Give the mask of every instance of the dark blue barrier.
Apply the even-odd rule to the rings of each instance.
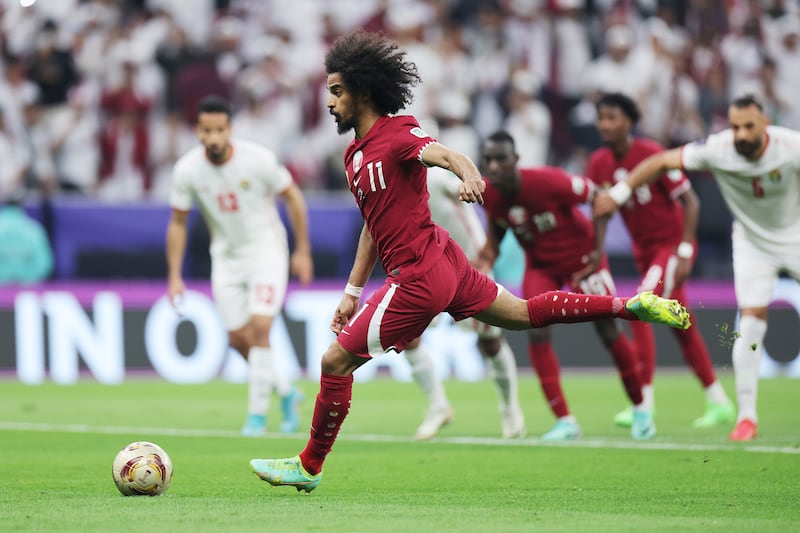
[[[26,208],[29,214],[44,223],[50,236],[55,256],[54,278],[58,279],[125,278],[161,278],[165,272],[164,248],[166,227],[170,216],[170,207],[159,203],[139,203],[111,204],[76,198],[58,198],[47,204],[29,204]],[[362,222],[361,216],[349,195],[307,196],[310,220],[310,235],[318,276],[324,278],[337,278],[346,277],[351,267]],[[190,278],[193,272],[203,272],[196,264],[207,260],[207,234],[198,213],[194,211],[189,218],[190,238],[185,267]],[[286,216],[282,208],[281,214],[285,222]]]

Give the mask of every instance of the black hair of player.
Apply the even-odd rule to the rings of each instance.
[[[617,108],[630,119],[632,126],[635,126],[641,118],[641,113],[635,101],[625,94],[616,92],[617,93],[608,93],[602,94],[595,105],[599,113],[600,108],[605,107]]]
[[[509,143],[514,151],[516,151],[515,143],[514,139],[508,132],[501,130],[493,133],[489,135],[486,139],[484,143],[490,143],[488,142],[499,143]]]
[[[201,113],[224,113],[229,119],[231,116],[231,108],[227,101],[222,97],[215,95],[209,95],[202,99],[197,106],[195,118],[197,119]]]
[[[764,108],[761,102],[752,94],[746,94],[735,99],[731,102],[731,106],[739,109],[743,109],[751,106],[755,106],[758,110],[763,112]]]
[[[407,60],[405,51],[400,50],[397,44],[386,39],[382,33],[371,33],[360,29],[344,35],[336,40],[326,55],[325,64],[327,74],[339,73],[346,89],[356,97],[367,96],[380,114],[395,114],[413,101],[412,87],[421,81],[414,63]]]

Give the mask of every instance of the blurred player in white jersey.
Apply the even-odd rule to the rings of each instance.
[[[460,180],[453,173],[439,167],[431,167],[427,173],[427,186],[430,197],[428,202],[433,221],[448,230],[451,236],[460,246],[470,260],[474,260],[486,241],[485,230],[474,207],[458,200]],[[478,349],[486,361],[500,397],[501,430],[504,438],[515,438],[524,436],[526,431],[524,417],[519,404],[515,355],[497,327],[491,326],[470,318],[466,323],[476,331],[478,336]],[[417,430],[415,436],[419,440],[431,439],[441,428],[452,420],[453,414],[441,380],[436,374],[431,357],[418,337],[409,343],[403,353],[411,366],[414,379],[426,395],[429,402],[427,415]]]
[[[769,125],[761,103],[752,96],[745,96],[732,101],[728,111],[730,128],[710,136],[704,141],[690,143],[678,148],[656,154],[646,159],[631,171],[626,181],[621,181],[595,200],[594,212],[598,216],[607,215],[626,202],[635,188],[655,180],[665,171],[678,168],[689,170],[711,169],[723,196],[734,217],[732,240],[734,282],[740,320],[732,351],[739,411],[736,426],[729,436],[730,441],[748,441],[756,438],[758,421],[756,407],[759,366],[767,327],[767,311],[778,275],[784,273],[800,281],[800,132]]]
[[[196,135],[202,144],[186,153],[175,164],[170,196],[172,215],[168,225],[166,244],[169,296],[171,303],[179,310],[180,298],[185,290],[182,271],[187,239],[187,215],[195,201],[198,205],[211,235],[212,286],[213,294],[232,346],[248,360],[249,372],[248,416],[241,432],[246,436],[257,436],[266,433],[266,414],[272,389],[280,396],[283,419],[280,428],[284,432],[294,432],[298,427],[297,404],[303,397],[287,378],[276,371],[270,346],[270,332],[273,319],[281,311],[287,287],[289,269],[304,284],[312,280],[313,270],[308,233],[308,220],[304,197],[288,171],[269,150],[257,144],[231,138],[231,110],[224,100],[211,96],[199,103],[196,115]],[[290,258],[286,233],[276,206],[276,196],[280,196],[286,204],[295,245]]]

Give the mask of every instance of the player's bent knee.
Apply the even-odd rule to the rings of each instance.
[[[323,374],[328,374],[338,376],[349,376],[359,367],[368,361],[370,358],[361,357],[351,353],[343,348],[338,342],[334,341],[323,355],[321,362],[321,369]]]

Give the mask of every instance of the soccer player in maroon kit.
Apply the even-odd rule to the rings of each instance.
[[[699,201],[685,175],[678,169],[661,176],[657,181],[637,188],[619,212],[631,236],[635,263],[642,276],[638,291],[651,291],[666,298],[674,298],[685,304],[687,300],[684,283],[689,275],[696,256],[695,238],[699,209]],[[585,174],[600,187],[607,188],[627,178],[629,171],[650,155],[663,151],[662,147],[652,140],[632,136],[632,131],[641,115],[634,101],[622,93],[608,93],[596,102],[598,131],[606,146],[592,152]],[[707,346],[696,326],[675,334],[684,358],[706,390],[706,407],[704,415],[693,422],[696,427],[707,427],[733,422],[735,415],[735,407],[716,378]],[[652,328],[644,322],[632,322],[631,327],[640,365],[645,405],[650,409],[654,408],[653,377],[655,366],[655,343]],[[616,415],[614,420],[617,425],[630,426],[632,412],[625,410]],[[598,234],[604,236],[608,217],[594,220]],[[597,240],[598,253],[602,253],[603,238]]]
[[[445,310],[458,320],[471,316],[502,328],[522,330],[562,322],[580,322],[612,317],[657,322],[684,329],[690,325],[680,304],[647,293],[628,299],[611,296],[588,296],[559,291],[548,292],[526,301],[515,297],[470,265],[463,251],[431,220],[426,185],[426,166],[437,166],[453,171],[462,181],[458,195],[461,201],[482,203],[485,184],[475,164],[468,157],[442,146],[424,132],[412,116],[393,115],[411,101],[411,87],[420,81],[414,64],[405,59],[405,53],[381,35],[358,30],[337,39],[326,56],[328,108],[342,134],[354,129],[355,137],[344,154],[347,182],[365,221],[359,240],[355,260],[341,301],[334,312],[331,328],[338,336],[322,357],[320,384],[307,445],[297,456],[283,459],[251,459],[251,468],[259,477],[273,485],[288,485],[310,493],[321,482],[323,462],[331,449],[350,407],[354,371],[373,357],[391,350],[401,352],[408,342],[421,335],[435,316]],[[378,258],[388,275],[383,285],[359,307],[361,292]]]
[[[523,297],[528,298],[567,286],[577,294],[614,295],[616,290],[603,253],[595,254],[596,244],[592,222],[577,206],[591,202],[595,188],[591,181],[583,177],[573,176],[558,168],[543,166],[532,168],[518,168],[518,156],[513,138],[506,132],[500,131],[489,136],[483,144],[482,159],[487,185],[484,195],[484,206],[490,226],[489,238],[480,256],[479,270],[488,271],[499,253],[499,243],[507,230],[511,230],[526,254],[526,267],[522,285]],[[561,386],[559,362],[553,349],[550,327],[529,330],[529,355],[547,402],[557,421],[554,427],[541,438],[547,441],[571,440],[580,437],[580,429],[568,406]],[[634,349],[613,318],[603,318],[593,323],[603,343],[611,354],[636,415],[631,435],[637,439],[648,439],[656,435],[651,413],[644,408],[639,373]]]

